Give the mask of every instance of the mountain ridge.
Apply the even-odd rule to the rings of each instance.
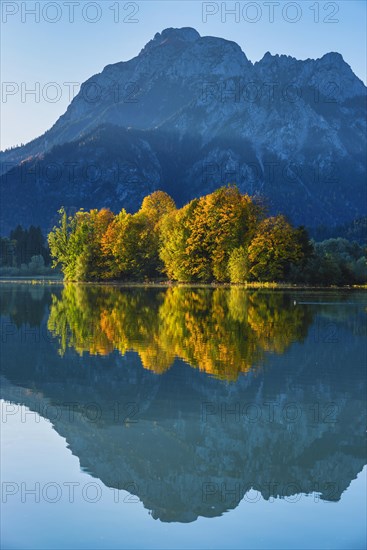
[[[21,195],[25,188],[19,177],[19,167],[31,167],[38,163],[42,166],[55,147],[68,143],[78,144],[87,136],[108,125],[134,132],[147,132],[144,148],[153,150],[149,166],[159,157],[159,179],[142,166],[148,188],[171,188],[178,203],[206,193],[223,184],[236,183],[241,191],[265,196],[271,212],[283,211],[293,222],[311,226],[341,224],[364,215],[363,190],[366,168],[364,153],[366,141],[366,88],[338,52],[330,52],[316,60],[298,60],[290,56],[266,53],[260,61],[251,63],[236,42],[214,37],[201,37],[195,29],[185,27],[181,29],[166,29],[154,36],[137,56],[128,61],[105,66],[102,71],[85,81],[65,112],[47,132],[22,147],[0,153],[2,172],[1,191],[5,202],[3,231],[10,228],[7,196]],[[74,189],[79,201],[65,204],[59,184],[40,178],[27,195],[39,194],[51,187],[52,194],[59,197],[58,206],[77,208],[84,206],[81,195]],[[138,165],[144,152],[138,148],[126,157],[123,148],[118,155],[123,161]],[[91,163],[98,156],[98,139],[87,153]],[[47,219],[36,219],[35,223],[49,230],[51,211]],[[164,155],[167,139],[159,136],[170,136],[175,148]],[[270,180],[265,173],[275,164],[279,173]],[[137,196],[132,210],[140,206],[139,190],[124,190]],[[118,200],[110,204],[111,209],[120,209],[126,205]],[[9,191],[7,184],[10,174],[18,174],[13,180],[13,190]],[[283,174],[292,165],[290,179]],[[106,206],[106,202],[96,202],[95,207]],[[63,164],[66,160],[61,157],[55,163]],[[337,175],[337,181],[330,179],[330,174]],[[307,209],[302,215],[301,202]],[[111,155],[107,147],[104,158]],[[30,205],[22,203],[23,211]],[[19,222],[29,223],[26,217]],[[176,164],[174,172],[169,167]]]

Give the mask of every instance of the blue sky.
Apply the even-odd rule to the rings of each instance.
[[[136,55],[154,34],[168,27],[192,26],[203,35],[218,36],[238,42],[250,61],[260,60],[265,52],[291,55],[300,59],[320,57],[330,51],[340,52],[359,78],[366,82],[366,2],[362,0],[322,1],[300,0],[294,3],[283,0],[246,2],[202,2],[197,0],[131,1],[105,0],[92,2],[88,0],[34,1],[21,2],[1,0],[1,69],[2,89],[1,108],[1,149],[14,145],[27,142],[47,130],[66,109],[70,99],[71,86],[63,83],[71,82],[81,83],[108,64],[126,60]],[[36,95],[25,94],[26,90],[36,89]],[[57,87],[48,87],[49,82],[57,82]],[[54,98],[57,89],[59,97]]]

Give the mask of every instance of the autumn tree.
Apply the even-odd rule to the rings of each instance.
[[[162,191],[157,191],[144,198],[140,209],[137,215],[144,221],[144,226],[141,233],[139,244],[146,269],[145,275],[149,277],[156,277],[162,274],[164,269],[164,265],[160,255],[161,233],[161,227],[164,219],[167,215],[172,214],[176,211],[176,206],[174,200],[166,193]]]
[[[302,261],[303,257],[303,253],[301,245],[298,238],[297,232],[288,222],[283,215],[276,216],[264,219],[259,225],[255,235],[250,244],[248,249],[248,253],[250,268],[250,274],[254,279],[262,281],[276,281],[283,280],[287,275],[292,263],[296,264]]]
[[[118,278],[140,280],[147,278],[153,278],[157,276],[160,262],[159,257],[159,236],[147,215],[141,211],[133,215],[127,213],[123,210],[113,221],[106,232],[103,238],[102,246],[106,259],[108,278]]]
[[[244,283],[247,281],[249,274],[248,258],[248,254],[244,247],[241,246],[237,248],[234,248],[230,255],[228,263],[228,272],[231,283]]]
[[[187,250],[187,241],[191,234],[192,230],[192,220],[198,204],[198,199],[195,199],[179,210],[168,213],[162,220],[160,228],[160,249],[159,253],[164,265],[163,270],[167,275],[169,279],[185,282],[189,282],[195,279],[195,274],[193,270],[193,262]]]
[[[79,251],[76,261],[75,272],[75,280],[79,281],[98,280],[105,278],[107,270],[106,259],[102,248],[103,237],[114,217],[113,213],[109,209],[93,210],[89,212],[80,211],[76,215],[76,229],[73,236],[75,248]]]
[[[249,280],[307,282],[313,284],[349,284],[366,282],[366,251],[356,243],[351,243],[343,239],[331,239],[322,243],[312,243],[304,227],[293,228],[283,215],[265,218],[263,207],[232,185],[192,201],[178,210],[170,196],[161,191],[156,191],[144,199],[138,213],[130,214],[123,209],[117,216],[107,209],[85,211],[80,209],[74,216],[68,216],[63,208],[59,211],[60,220],[50,233],[48,239],[54,266],[60,265],[67,281],[86,281],[116,279],[151,280],[165,273],[169,279],[186,282],[228,281],[239,284]],[[1,241],[1,262],[16,262],[14,243],[23,242],[25,252],[38,251],[42,240],[40,231],[35,227],[26,232],[19,226],[12,235],[12,240]],[[40,255],[33,253],[33,264],[39,265]]]
[[[169,213],[174,211],[176,207],[174,200],[166,193],[162,191],[156,191],[144,198],[140,210],[141,213],[145,214],[154,227],[162,220],[165,215]]]
[[[165,270],[169,277],[180,281],[191,282],[209,282],[215,279],[219,281],[229,280],[228,263],[231,252],[236,248],[243,246],[246,252],[248,242],[255,231],[256,225],[261,214],[261,209],[246,195],[242,195],[236,187],[228,186],[217,190],[213,193],[191,202],[186,206],[164,220],[161,231],[161,257],[165,265]]]
[[[198,207],[195,211],[192,222],[192,231],[187,243],[187,251],[195,265],[193,269],[198,279],[207,282],[214,279],[221,281],[229,280],[228,263],[231,252],[237,247],[244,246],[247,250],[247,243],[253,234],[261,212],[248,195],[242,195],[236,186],[223,187],[212,193],[199,199]]]

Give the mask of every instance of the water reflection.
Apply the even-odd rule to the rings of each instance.
[[[282,293],[248,292],[241,288],[221,289],[192,289],[175,287],[165,290],[119,289],[111,287],[94,288],[83,286],[67,285],[60,298],[54,297],[48,322],[48,329],[60,340],[60,350],[63,355],[68,346],[80,353],[107,355],[117,349],[122,355],[130,350],[138,353],[144,367],[160,375],[169,369],[177,356],[193,366],[218,377],[233,380],[262,362],[265,350],[283,353],[293,341],[303,341],[313,315],[305,308],[295,307],[290,295]]]
[[[248,292],[241,289],[125,289],[68,285],[63,290],[44,288],[40,291],[23,287],[2,289],[2,324],[15,323],[15,330],[7,330],[3,348],[3,397],[13,403],[20,403],[48,418],[79,460],[82,468],[111,488],[124,489],[138,496],[154,517],[166,522],[191,522],[200,516],[214,517],[236,507],[242,498],[295,498],[301,494],[315,493],[320,500],[337,501],[366,463],[365,439],[365,310],[363,294],[313,295],[278,292]],[[39,333],[23,331],[38,323]]]

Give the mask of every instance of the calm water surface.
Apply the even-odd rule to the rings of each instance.
[[[248,291],[239,288],[223,289],[176,288],[160,289],[11,284],[1,284],[1,393],[2,483],[1,546],[8,549],[63,548],[305,548],[361,549],[366,547],[366,328],[367,294],[362,292]]]

